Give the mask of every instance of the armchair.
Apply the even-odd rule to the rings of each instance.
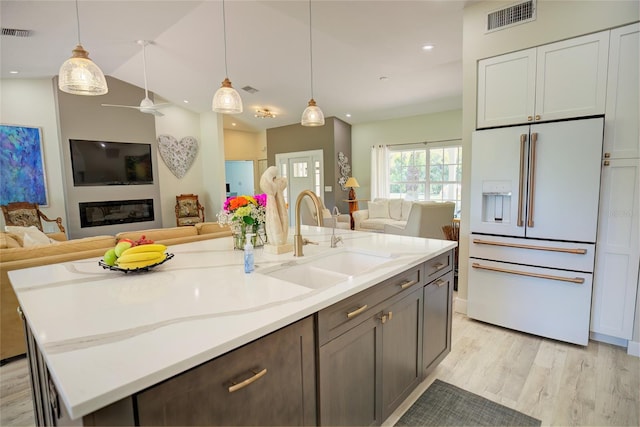
[[[413,202],[405,227],[387,224],[384,225],[384,233],[436,239],[446,239],[442,228],[447,225],[451,225],[454,215],[455,203],[451,202],[440,202],[428,201],[426,202]]]
[[[45,214],[40,211],[38,206],[36,203],[24,202],[13,202],[0,206],[4,215],[5,224],[9,226],[18,226],[25,227],[34,226],[44,232],[42,220],[56,224],[60,232],[64,233],[65,229],[60,216],[55,219],[49,219]]]
[[[332,216],[331,211],[326,208],[321,197],[320,199],[322,206],[323,221],[325,227],[333,227],[335,221],[335,228],[346,229],[350,229],[350,216],[347,214],[340,214],[339,210],[334,206],[334,215]],[[301,224],[308,225],[317,225],[317,222],[315,208],[310,198],[304,198],[302,203],[300,212],[301,216]]]
[[[192,194],[182,194],[176,197],[176,201],[175,210],[177,226],[185,226],[194,225],[197,223],[205,222],[204,207],[199,202],[198,195]]]

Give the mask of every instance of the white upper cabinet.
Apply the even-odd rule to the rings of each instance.
[[[526,123],[533,120],[533,114],[535,98],[536,49],[528,49],[480,61],[478,72],[478,104],[477,108],[478,120],[478,128],[482,128],[495,126]]]
[[[639,81],[640,24],[634,24],[612,30],[610,36],[610,46],[607,88],[607,97],[605,119],[605,126],[604,155],[608,158],[640,158],[640,139],[638,121],[640,116],[639,101],[640,88]]]
[[[605,110],[609,32],[606,31],[478,61],[478,103],[477,128],[498,126],[604,114]]]

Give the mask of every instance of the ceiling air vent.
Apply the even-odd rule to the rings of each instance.
[[[249,93],[253,94],[259,91],[257,90],[259,89],[254,88],[250,86],[249,86],[242,87],[243,90]]]
[[[23,37],[30,37],[31,35],[31,30],[17,29],[6,28],[2,28],[2,36]]]
[[[488,13],[487,18],[487,32],[491,32],[527,22],[532,21],[536,19],[536,0],[528,0],[505,8]]]

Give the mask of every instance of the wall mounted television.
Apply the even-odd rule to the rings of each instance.
[[[151,144],[147,143],[131,143],[69,139],[74,186],[138,185],[153,184],[153,172]]]

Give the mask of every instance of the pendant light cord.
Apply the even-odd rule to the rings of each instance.
[[[311,4],[311,0],[309,0],[309,30],[310,58],[310,75],[311,93],[311,97],[313,100],[313,92],[314,94],[313,87],[313,59],[312,36],[312,19]]]
[[[75,3],[76,13],[77,33],[78,41],[78,45],[81,45],[80,26],[79,13],[78,0],[76,0]]]
[[[225,2],[224,0],[222,1],[223,21],[223,29],[224,49],[224,53],[225,73],[225,77],[227,77],[228,78],[227,59],[227,48],[226,27],[226,19],[225,6]]]

